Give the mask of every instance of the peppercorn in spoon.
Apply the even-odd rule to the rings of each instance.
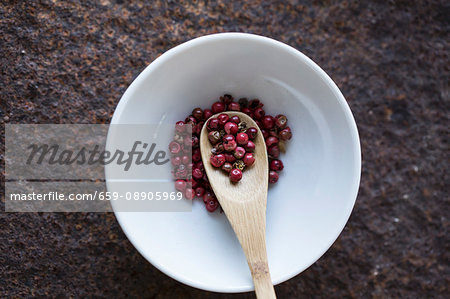
[[[222,113],[232,116],[237,115],[246,126],[257,128],[257,134],[253,141],[255,146],[254,151],[255,162],[244,170],[242,177],[239,182],[235,183],[230,180],[228,175],[221,170],[213,167],[210,162],[213,147],[209,139],[207,125],[203,126],[200,137],[200,150],[204,166],[209,182],[237,237],[245,254],[253,280],[256,294],[258,298],[276,298],[269,270],[266,249],[265,233],[266,219],[266,208],[268,184],[268,160],[265,142],[261,132],[254,120],[244,113],[231,111]],[[214,115],[210,119],[218,116]]]

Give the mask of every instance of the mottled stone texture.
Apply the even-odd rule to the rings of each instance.
[[[366,297],[445,298],[449,290],[449,173],[448,119],[449,113],[449,29],[450,11],[448,1],[282,1],[275,3],[257,0],[245,2],[204,1],[135,2],[106,0],[98,1],[3,1],[0,5],[0,34],[1,42],[0,123],[108,123],[122,93],[144,67],[166,50],[194,37],[216,32],[235,31],[255,33],[275,38],[299,49],[319,64],[338,84],[353,110],[360,132],[363,156],[363,166],[360,192],[354,211],[342,235],[321,259],[302,274],[276,287],[279,298],[313,297],[318,298]],[[204,298],[253,298],[254,294],[223,295],[190,288],[167,277],[144,260],[127,240],[112,214],[28,214],[0,213],[0,297],[16,296],[103,297]],[[2,124],[1,170],[4,175],[4,128]],[[205,253],[206,258],[214,258],[214,253]],[[4,209],[3,193],[0,208]]]

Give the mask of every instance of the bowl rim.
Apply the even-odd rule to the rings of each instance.
[[[273,280],[274,285],[284,282],[294,277],[304,271],[316,262],[321,256],[327,252],[341,234],[348,221],[355,204],[359,188],[361,175],[361,151],[359,135],[355,120],[348,104],[339,88],[323,69],[318,66],[314,61],[298,50],[282,42],[267,37],[254,34],[237,32],[225,32],[206,35],[189,40],[174,47],[168,50],[151,62],[134,80],[128,87],[122,96],[117,105],[110,124],[119,124],[119,120],[133,93],[140,85],[153,71],[176,55],[205,43],[227,40],[243,40],[269,44],[289,53],[308,65],[325,83],[330,88],[341,107],[350,130],[352,145],[355,153],[354,157],[354,167],[353,172],[355,175],[350,193],[352,196],[351,207],[347,212],[346,219],[340,226],[335,237],[331,241],[322,251],[317,253],[308,265],[290,273],[287,273],[277,280]],[[251,287],[213,287],[190,279],[168,269],[147,254],[144,248],[140,248],[134,241],[133,233],[127,230],[123,223],[122,214],[126,212],[116,212],[113,207],[114,214],[121,228],[131,243],[141,255],[155,267],[166,275],[184,284],[200,289],[213,292],[230,293],[249,292],[254,290],[253,284]],[[105,178],[107,189],[111,189],[107,172],[105,167]]]

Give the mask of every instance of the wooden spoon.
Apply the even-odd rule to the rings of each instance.
[[[255,122],[246,114],[239,112],[223,112],[231,116],[238,115],[240,120],[247,123],[247,128],[254,127],[258,130],[257,136],[253,141],[255,144],[255,161],[253,165],[244,169],[241,181],[237,183],[231,183],[227,174],[220,169],[215,168],[211,165],[210,160],[212,146],[208,139],[208,131],[205,124],[201,132],[200,139],[200,149],[203,162],[208,178],[210,184],[232,227],[237,236],[245,254],[250,269],[254,284],[257,298],[276,298],[269,270],[266,249],[265,233],[266,219],[266,207],[268,184],[268,160],[265,142],[261,132]],[[219,114],[215,114],[212,118]]]

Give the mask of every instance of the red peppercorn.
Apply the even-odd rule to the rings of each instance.
[[[187,187],[194,189],[198,187],[199,186],[199,182],[192,178],[191,179],[187,181]]]
[[[265,111],[261,108],[256,108],[253,112],[253,116],[255,120],[258,120],[264,117],[265,115]]]
[[[246,166],[250,166],[254,164],[255,160],[254,155],[253,153],[246,153],[243,158],[243,161]]]
[[[290,127],[286,127],[286,128],[280,131],[279,134],[279,138],[282,140],[287,141],[285,140],[290,140],[292,137],[292,135]]]
[[[277,129],[273,129],[269,131],[269,136],[278,137]]]
[[[261,133],[262,133],[264,139],[268,138],[270,135],[268,131],[264,129],[261,129]]]
[[[246,98],[240,98],[238,101],[241,107],[248,107],[248,99]]]
[[[242,108],[241,112],[242,112],[250,116],[251,117],[252,117],[252,113],[250,109],[248,108]]]
[[[204,180],[202,181],[200,181],[200,185],[205,188],[205,192],[213,192],[209,183],[210,182],[208,182]]]
[[[195,168],[197,168],[203,171],[204,171],[204,165],[202,161],[198,161],[195,165]]]
[[[232,134],[228,134],[224,136],[222,140],[225,142],[226,141],[230,141],[235,140],[235,136],[231,135]]]
[[[197,162],[201,160],[201,153],[199,149],[200,148],[194,148],[192,151],[192,160],[193,162]]]
[[[185,193],[185,198],[189,200],[192,200],[195,196],[195,191],[191,188],[186,188]]]
[[[204,179],[207,178],[206,173],[202,181],[200,181],[201,185],[206,189],[204,190],[210,190],[211,188],[211,187],[208,181]]]
[[[210,183],[205,180],[206,174],[205,174],[204,178],[201,182],[200,180],[200,185],[204,187],[205,189],[206,190],[212,189],[211,188]]]
[[[192,135],[191,138],[184,138],[184,142],[183,140],[184,145],[186,148],[193,147],[194,145],[194,135]]]
[[[249,106],[252,110],[253,109],[259,108],[264,106],[264,104],[263,104],[258,100],[260,99],[253,99],[249,102]]]
[[[186,127],[184,122],[182,121],[178,121],[177,123],[176,121],[176,125],[175,128],[177,132],[182,133],[185,131]]]
[[[235,183],[240,181],[242,178],[242,171],[239,169],[235,168],[231,170],[229,174],[230,181]]]
[[[201,108],[197,107],[198,108],[194,108],[192,112],[192,117],[193,115],[195,119],[200,120],[202,119],[203,115],[203,110]]]
[[[239,145],[243,145],[245,146],[248,142],[249,138],[247,134],[243,132],[239,133],[238,133],[236,137],[236,141]]]
[[[272,157],[273,158],[278,158],[280,153],[280,150],[278,146],[276,145],[274,145],[268,148],[268,155]]]
[[[236,159],[233,154],[228,153],[224,153],[224,155],[226,159],[227,162],[233,163],[237,160]]]
[[[246,151],[249,152],[254,152],[255,150],[255,145],[252,141],[248,141],[247,145],[245,147]]]
[[[232,102],[228,104],[228,110],[233,111],[240,111],[240,104],[236,102]]]
[[[213,148],[212,146],[211,153],[211,154],[215,155],[219,153],[219,152],[215,146]],[[223,144],[222,145],[223,147]]]
[[[176,157],[172,157],[171,160],[172,165],[177,166],[179,166],[180,165],[182,161],[181,157],[177,156]]]
[[[242,159],[244,157],[245,153],[245,149],[242,147],[238,146],[234,151],[234,157],[237,159]]]
[[[271,170],[275,171],[279,171],[283,170],[284,166],[281,160],[274,159],[276,160],[272,160],[269,165],[270,169]]]
[[[203,173],[200,169],[196,168],[192,170],[192,174],[193,178],[198,179],[202,179],[204,174]]]
[[[233,97],[231,95],[227,94],[224,94],[226,95],[220,97],[220,101],[226,104],[228,104],[232,102],[233,101]]]
[[[177,180],[180,179],[184,179],[184,178],[180,173],[179,171],[172,171],[173,178]]]
[[[205,189],[202,187],[199,187],[195,188],[195,196],[201,198],[202,198],[205,193]]]
[[[254,127],[251,127],[247,129],[246,132],[248,136],[249,140],[254,140],[256,138],[258,130]]]
[[[184,192],[186,189],[187,184],[185,180],[182,180],[180,179],[175,181],[175,189],[178,191]]]
[[[199,137],[196,135],[192,135],[192,147],[198,147],[199,145]],[[190,138],[185,138],[188,139]]]
[[[265,138],[266,147],[268,148],[272,146],[273,145],[278,144],[279,141],[278,138],[271,136],[266,139]]]
[[[225,162],[222,166],[222,170],[223,170],[228,173],[233,169],[233,165],[231,163],[227,162]]]
[[[203,112],[203,119],[206,120],[210,118],[213,114],[211,110],[212,109],[205,109]]]
[[[183,165],[178,166],[178,167],[175,172],[175,177],[178,179],[182,179],[186,178],[187,174],[188,173],[187,168],[186,166],[182,164]]]
[[[203,176],[203,181],[207,183],[209,183],[209,181],[207,175],[205,174],[204,178]]]
[[[222,166],[224,164],[225,160],[225,156],[222,154],[218,154],[216,155],[211,155],[210,160],[210,161],[213,166],[217,168]]]
[[[248,137],[247,133],[240,133],[236,135],[236,142],[240,145],[246,145],[248,142]]]
[[[240,123],[240,119],[239,116],[235,115],[234,117],[233,115],[230,119],[230,121],[235,123],[238,124]]]
[[[218,208],[219,204],[217,200],[209,200],[206,204],[206,208],[208,212],[213,212]]]
[[[203,127],[204,123],[203,121],[202,121],[198,123],[193,127],[192,132],[193,134],[200,135],[201,131]]]
[[[224,112],[225,110],[225,104],[222,102],[216,102],[212,105],[211,109],[214,115],[215,114],[220,113],[220,112]]]
[[[230,152],[234,151],[236,149],[237,145],[237,144],[233,136],[233,139],[231,139],[229,138],[223,141],[223,147],[225,151]]]
[[[185,120],[185,122],[186,124],[195,125],[197,122],[196,118],[191,115],[189,115]]]
[[[277,172],[275,171],[269,171],[269,183],[276,183],[278,180],[279,176]]]
[[[223,153],[225,149],[224,146],[224,144],[223,143],[220,143],[216,144],[214,148],[215,148],[216,153]]]
[[[221,139],[221,137],[219,131],[210,131],[208,134],[208,139],[210,142],[210,143],[214,145],[218,143]]]
[[[203,202],[206,204],[208,201],[212,200],[216,200],[216,198],[213,192],[211,191],[206,191],[203,196]]]
[[[261,124],[263,128],[269,130],[273,128],[274,124],[274,120],[272,116],[268,115],[265,115],[261,120]]]
[[[228,134],[230,134],[235,135],[238,131],[239,129],[237,124],[233,122],[227,122],[224,127],[225,132]]]
[[[219,122],[217,118],[210,118],[207,123],[206,125],[207,125],[208,130],[212,131],[213,130],[217,130],[219,127]]]
[[[275,117],[275,125],[280,129],[284,129],[287,125],[287,121],[288,121],[286,116],[280,114]]]
[[[218,114],[217,118],[219,122],[219,127],[223,127],[229,120],[229,116],[226,114],[223,113],[219,115]]]
[[[186,164],[190,163],[190,159],[187,155],[183,155],[185,156],[182,156],[182,164],[188,165]]]
[[[174,141],[172,141],[169,145],[169,151],[173,154],[178,154],[181,150],[181,145],[178,143]]]

